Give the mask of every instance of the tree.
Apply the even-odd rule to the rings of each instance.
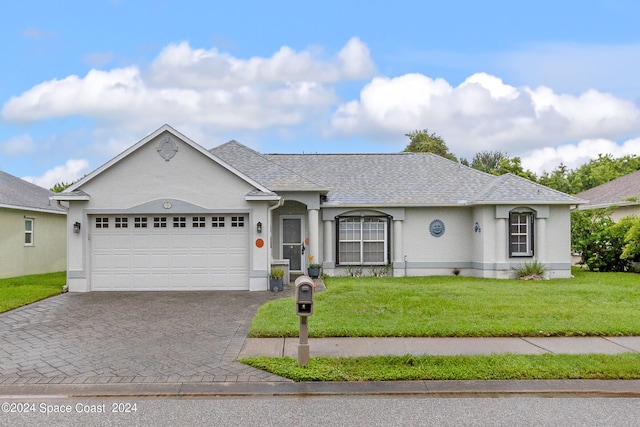
[[[59,193],[63,191],[67,188],[71,186],[74,183],[69,183],[59,182],[61,183],[56,183],[50,190],[56,193]]]
[[[539,178],[538,182],[541,184],[559,191],[570,194],[575,194],[568,177],[569,173],[566,166],[561,163],[550,175],[546,172],[542,174]]]
[[[470,166],[475,169],[491,174],[498,175],[500,165],[503,160],[508,158],[507,154],[500,151],[482,151],[475,154],[472,161]]]
[[[410,142],[404,150],[406,152],[429,152],[457,162],[456,156],[450,152],[444,140],[439,136],[434,133],[429,133],[428,129],[418,130],[405,134],[410,140]]]
[[[521,164],[521,157],[516,157],[510,158],[506,157],[501,160],[497,171],[497,175],[501,175],[507,173],[511,173],[518,176],[528,179],[534,182],[537,182],[537,178],[534,172],[528,170],[524,170]]]
[[[597,159],[592,160],[569,173],[567,177],[573,194],[581,192],[605,183],[640,169],[640,157],[633,155],[629,155],[618,158],[613,158],[612,154],[599,154]]]

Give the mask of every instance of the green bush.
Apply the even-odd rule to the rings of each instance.
[[[640,261],[640,218],[633,216],[628,218],[631,224],[625,235],[625,244],[624,249],[622,254],[622,258],[627,259],[631,261]]]
[[[610,217],[611,209],[592,209],[590,210],[572,212],[572,249],[581,255],[580,263],[586,265],[591,271],[610,272],[618,272],[629,271],[631,264],[631,260],[622,256],[625,245],[625,237],[633,223],[632,217],[625,217],[616,224]]]

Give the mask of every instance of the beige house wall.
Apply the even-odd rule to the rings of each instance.
[[[59,214],[15,209],[0,209],[0,271],[0,278],[14,277],[26,275],[64,271],[66,267],[66,217],[64,213]],[[25,245],[25,218],[30,218],[34,220],[33,227],[33,245]]]

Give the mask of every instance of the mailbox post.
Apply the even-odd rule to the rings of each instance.
[[[298,352],[298,366],[303,366],[308,364],[310,359],[309,355],[308,332],[308,325],[307,318],[313,314],[313,291],[314,285],[312,280],[307,276],[299,276],[295,282],[295,295],[296,313],[300,319],[300,326]]]

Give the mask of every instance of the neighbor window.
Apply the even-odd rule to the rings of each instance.
[[[215,228],[224,228],[225,224],[225,217],[223,216],[213,216],[212,219],[212,227]]]
[[[153,223],[154,228],[166,228],[167,226],[167,218],[165,217],[154,217],[154,225]]]
[[[205,217],[192,217],[192,227],[195,228],[202,228],[206,227]]]
[[[346,265],[384,265],[388,263],[389,255],[389,229],[388,224],[390,220],[386,217],[342,217],[337,219],[338,221],[337,234],[338,254],[337,264]]]
[[[25,246],[33,246],[34,244],[34,219],[32,218],[25,218],[24,241]]]
[[[115,220],[115,228],[128,228],[128,218],[126,217],[116,217]]]
[[[533,256],[533,246],[534,216],[533,212],[511,212],[509,216],[509,249],[511,257],[522,257]]]

